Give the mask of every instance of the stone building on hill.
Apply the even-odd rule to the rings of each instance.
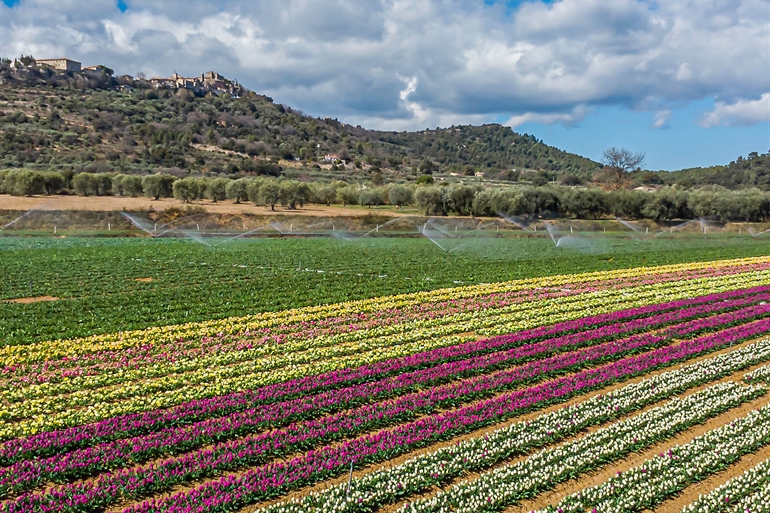
[[[48,66],[53,68],[57,70],[77,72],[81,72],[81,63],[64,57],[63,58],[51,59],[36,59],[35,62],[38,66]]]

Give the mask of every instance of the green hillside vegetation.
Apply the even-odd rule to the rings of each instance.
[[[0,148],[3,167],[99,172],[144,173],[165,169],[169,174],[239,175],[310,175],[326,179],[351,178],[364,180],[411,181],[424,174],[452,173],[469,177],[478,172],[503,180],[549,181],[562,178],[577,184],[588,180],[602,166],[588,159],[548,146],[531,135],[521,135],[502,125],[466,126],[416,132],[382,132],[346,125],[334,119],[313,118],[287,106],[274,103],[271,98],[244,90],[242,97],[216,96],[197,97],[190,90],[153,89],[149,82],[114,78],[106,74],[65,73],[31,67],[18,72],[5,65],[0,71]],[[328,155],[339,157],[332,169],[321,169],[318,163]]]
[[[763,190],[770,190],[770,153],[762,154],[752,152],[744,159],[741,155],[734,161],[725,166],[714,166],[706,168],[693,168],[670,172],[663,172],[655,173],[657,180],[649,173],[639,173],[640,182],[652,180],[662,184],[677,184],[683,187],[700,187],[710,185],[716,185],[727,188],[733,189],[757,187]]]

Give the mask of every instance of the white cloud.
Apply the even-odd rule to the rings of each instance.
[[[670,128],[670,123],[673,119],[673,114],[672,116],[671,110],[661,110],[655,113],[653,124],[652,122],[652,128],[663,129]]]
[[[575,124],[596,106],[616,105],[659,112],[704,97],[755,98],[767,92],[770,61],[767,0],[672,0],[655,5],[647,0],[560,0],[549,4],[526,2],[509,14],[504,6],[458,0],[286,0],[279,2],[264,0],[130,0],[128,12],[121,14],[113,0],[23,0],[11,10],[0,3],[4,53],[11,55],[30,52],[39,57],[65,54],[89,64],[106,63],[121,73],[144,71],[149,75],[196,74],[211,68],[306,112],[397,129],[494,120],[506,115],[512,127],[525,122]],[[728,106],[717,106],[713,115],[718,116]],[[649,98],[657,98],[657,105],[647,108]]]
[[[679,67],[677,72],[676,79],[682,81],[688,80],[692,78],[692,71],[688,63],[682,63]]]
[[[770,93],[764,93],[757,99],[753,99],[739,98],[732,103],[716,102],[713,110],[705,113],[698,121],[699,125],[704,127],[725,126],[748,126],[770,121]]]
[[[417,130],[470,123],[475,124],[490,122],[489,116],[479,115],[455,115],[451,113],[443,113],[427,108],[415,101],[409,99],[417,90],[419,82],[417,77],[397,77],[405,86],[399,93],[400,108],[409,114],[388,119],[373,117],[358,117],[354,116],[347,119],[348,123],[359,124],[366,126],[374,126],[383,130],[394,131]]]
[[[581,121],[589,114],[589,110],[583,105],[578,105],[569,112],[542,113],[530,112],[513,116],[509,119],[504,124],[514,129],[519,126],[526,123],[531,123],[550,124],[559,123],[569,127],[577,125]]]

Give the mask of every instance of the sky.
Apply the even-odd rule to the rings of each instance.
[[[415,130],[465,124],[502,123],[521,133],[533,134],[548,144],[598,160],[609,146],[646,153],[646,169],[674,169],[725,164],[752,151],[770,152],[770,0],[286,0],[2,0],[0,7],[0,55],[8,58],[29,53],[37,58],[68,57],[87,65],[106,64],[120,74],[144,72],[147,76],[194,75],[213,69],[257,92],[309,114],[383,130]]]

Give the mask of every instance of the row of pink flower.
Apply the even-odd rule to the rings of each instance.
[[[354,460],[360,465],[387,459],[421,446],[487,425],[499,422],[528,409],[557,401],[575,394],[719,348],[738,340],[756,336],[770,330],[770,319],[757,322],[685,342],[677,346],[668,346],[595,369],[585,371],[534,387],[509,393],[448,412],[427,416],[406,424],[307,453],[286,462],[273,462],[248,471],[239,476],[228,476],[217,481],[204,483],[190,491],[136,505],[125,511],[130,513],[212,511],[223,509],[228,512],[254,501],[277,496],[294,487],[341,473]],[[211,450],[179,458],[173,466],[151,466],[140,473],[135,470],[124,470],[92,482],[70,484],[38,494],[31,494],[3,504],[1,510],[10,513],[41,511],[59,512],[100,510],[123,500],[134,499],[168,490],[171,486],[212,475],[212,465],[220,471],[242,467],[241,459],[250,459],[254,464],[260,460],[242,452],[222,452]],[[544,367],[546,373],[554,372]],[[269,445],[266,450],[277,448]]]
[[[770,291],[770,287],[756,287],[748,289],[659,304],[559,323],[555,325],[434,350],[351,369],[344,369],[317,376],[311,376],[246,392],[240,392],[221,397],[189,402],[170,409],[118,417],[95,423],[8,441],[0,447],[0,461],[7,465],[20,459],[50,455],[110,440],[142,435],[173,426],[180,427],[247,410],[257,411],[261,405],[298,398],[307,400],[313,393],[344,394],[337,388],[386,379],[392,376],[493,352],[507,350],[540,340],[546,339],[547,345],[539,346],[544,350],[560,340],[547,341],[548,337],[559,336],[573,343],[590,340],[590,336],[607,336],[607,331],[594,329],[587,337],[580,333],[597,326],[601,327],[611,323],[618,334],[623,334],[624,330],[641,329],[645,324],[616,324],[628,319],[643,320],[648,316],[672,311],[679,312],[675,318],[667,316],[647,321],[649,326],[757,303],[763,300]]]
[[[270,459],[303,450],[347,436],[410,420],[416,416],[434,413],[438,408],[452,407],[485,397],[535,379],[600,361],[663,342],[663,338],[648,333],[541,360],[507,371],[466,380],[406,395],[393,400],[359,407],[352,410],[227,442],[161,461],[147,467],[104,476],[100,480],[103,486],[118,482],[142,481],[149,476],[162,476],[176,473],[176,480],[205,477],[216,472],[265,462]],[[63,456],[56,456],[43,460],[24,460],[6,469],[0,479],[0,497],[51,481],[59,482],[89,477],[93,474],[131,465],[134,452],[141,458],[154,456],[165,451],[164,446],[169,444],[172,454],[184,451],[188,443],[194,442],[195,435],[184,429],[164,431],[158,435],[82,449]],[[296,410],[279,408],[262,421],[278,420],[295,414]],[[246,417],[229,426],[238,431],[245,424],[248,429],[251,420]],[[210,437],[217,434],[212,430],[205,433]]]
[[[164,473],[163,468],[179,469],[180,464],[184,467],[194,466],[195,471],[194,475],[200,477],[205,461],[210,463],[209,472],[216,472],[229,468],[258,463],[268,457],[305,448],[303,444],[309,441],[316,444],[328,439],[330,432],[332,441],[340,432],[354,433],[404,420],[397,414],[407,412],[411,415],[426,408],[436,408],[449,401],[453,405],[464,402],[450,387],[443,387],[450,392],[449,396],[438,396],[434,393],[422,394],[433,401],[439,402],[428,405],[413,402],[400,404],[397,400],[390,412],[375,406],[356,410],[347,415],[342,415],[323,421],[292,427],[281,434],[283,439],[272,434],[254,437],[228,444],[220,444],[212,449],[178,458],[173,458],[155,468],[150,470],[154,473]],[[96,451],[85,451],[62,460],[54,459],[48,463],[64,473],[69,472],[71,477],[77,477],[78,471],[82,471],[84,478],[87,473],[81,464],[101,465],[106,469],[114,466],[115,462],[103,462],[105,452],[101,447]],[[605,344],[616,355],[654,342],[629,341],[627,345],[620,343]],[[13,469],[15,474],[24,476],[27,469],[19,467]],[[493,383],[487,382],[482,394],[494,390],[489,386]],[[153,448],[161,447],[163,441],[156,439]],[[166,443],[179,443],[180,441],[167,438]],[[238,454],[237,458],[228,458],[227,454]],[[712,324],[719,326],[719,320],[715,318]],[[61,480],[65,475],[57,475],[56,479]],[[456,389],[462,389],[462,382]],[[183,445],[188,440],[180,440]],[[75,467],[61,468],[68,465]],[[475,392],[479,389],[471,387]],[[185,433],[179,433],[183,438]]]
[[[538,343],[405,374],[381,382],[367,383],[308,397],[301,398],[232,414],[223,418],[209,419],[190,426],[173,427],[152,434],[114,442],[108,442],[62,455],[30,461],[22,461],[0,471],[0,495],[6,495],[9,491],[17,493],[47,481],[59,481],[88,476],[164,455],[174,454],[216,442],[261,431],[268,427],[278,427],[300,419],[329,413],[353,406],[413,391],[418,386],[423,387],[505,367],[526,360],[537,358],[565,349],[572,349],[603,340],[713,312],[718,306],[712,304],[658,315],[548,340]],[[709,319],[711,326],[718,326],[770,314],[770,305],[760,305]],[[723,309],[741,306],[749,300],[743,299],[717,304]],[[755,302],[770,299],[770,294],[751,297]],[[466,397],[455,397],[452,402],[468,402]],[[702,324],[697,324],[695,329],[703,329]],[[679,334],[687,331],[678,329]],[[353,416],[362,414],[354,411]]]
[[[352,460],[360,466],[385,460],[435,441],[449,438],[476,428],[495,423],[540,404],[558,401],[563,398],[715,350],[741,340],[752,338],[770,331],[770,320],[763,320],[752,324],[737,327],[686,342],[678,346],[669,346],[650,352],[538,386],[504,395],[435,417],[429,417],[416,422],[349,441],[336,446],[309,452],[288,462],[274,462],[251,470],[239,476],[230,475],[215,481],[205,483],[189,491],[141,503],[125,509],[123,513],[191,513],[196,510],[211,513],[230,511],[257,501],[275,497],[293,488],[343,473]]]
[[[299,336],[305,339],[305,334],[322,335],[329,335],[380,326],[383,319],[394,318],[399,323],[416,318],[439,318],[449,313],[457,313],[465,311],[474,311],[480,308],[497,308],[514,304],[509,299],[523,299],[527,301],[539,298],[542,293],[565,295],[571,295],[587,292],[635,286],[659,284],[674,281],[680,281],[703,277],[723,276],[770,269],[770,263],[759,263],[730,267],[686,270],[663,274],[598,280],[566,286],[556,286],[510,292],[496,293],[470,298],[426,303],[368,313],[357,314],[348,317],[356,321],[347,326],[347,318],[336,318],[306,321],[262,330],[256,333],[264,334],[279,333]],[[340,331],[312,331],[323,329],[342,330]],[[245,334],[234,334],[235,339]],[[365,321],[370,324],[354,324]]]
[[[665,330],[665,336],[670,337],[685,337],[690,338],[704,332],[713,331],[714,328],[725,329],[732,326],[743,324],[750,318],[756,318],[765,317],[770,314],[770,303],[763,300],[760,304],[742,309],[738,311],[726,313],[716,316],[696,319],[673,326]]]
[[[520,369],[440,388],[409,395],[382,405],[372,405],[328,417],[318,421],[311,421],[255,436],[217,445],[209,449],[200,450],[152,464],[144,468],[133,468],[102,476],[94,485],[96,490],[120,489],[122,494],[113,496],[111,500],[120,500],[148,492],[160,492],[173,485],[211,476],[219,472],[267,462],[273,458],[311,448],[316,445],[394,423],[408,421],[416,416],[433,413],[438,408],[464,402],[459,398],[464,396],[470,399],[483,397],[549,373],[566,370],[638,349],[661,343],[663,338],[645,334],[624,341],[606,343],[601,346],[526,365],[524,372]],[[77,483],[68,486],[73,490],[92,490],[92,483]],[[94,453],[92,460],[99,457],[98,453]],[[151,483],[152,488],[146,488],[146,483]]]
[[[552,288],[492,294],[487,296],[413,306],[358,315],[338,317],[314,321],[306,321],[255,331],[226,336],[180,341],[160,346],[146,345],[119,351],[102,351],[74,358],[66,358],[28,365],[0,368],[0,374],[15,376],[20,383],[31,381],[43,382],[60,377],[97,374],[114,369],[209,355],[217,353],[251,349],[268,341],[276,342],[344,333],[405,322],[409,320],[441,317],[455,313],[473,311],[483,308],[499,308],[526,301],[580,294],[584,292],[678,281],[708,276],[730,275],[770,268],[770,262],[740,266],[693,270],[657,275],[595,281],[577,285],[569,289]]]
[[[77,448],[122,438],[140,436],[172,426],[180,427],[247,410],[257,411],[261,405],[298,398],[313,401],[311,394],[320,392],[329,395],[351,393],[337,388],[386,379],[412,371],[504,350],[508,350],[541,340],[549,343],[526,350],[534,356],[538,350],[553,351],[553,343],[560,344],[559,339],[548,342],[548,337],[560,336],[572,344],[588,341],[592,337],[607,337],[607,331],[595,329],[611,324],[618,334],[644,327],[644,322],[649,322],[648,326],[748,305],[762,301],[770,291],[770,287],[756,287],[748,289],[671,302],[559,323],[555,325],[434,350],[351,369],[344,369],[320,375],[307,377],[246,392],[240,392],[210,399],[194,401],[169,409],[117,417],[96,423],[35,435],[31,437],[8,441],[0,447],[0,461],[7,465],[20,459],[58,454]],[[675,317],[666,317],[645,321],[643,317],[672,311],[679,312]],[[509,354],[511,358],[524,358],[525,352]],[[641,324],[629,324],[627,319],[642,320]],[[584,336],[581,332],[593,328],[592,332]],[[318,398],[319,404],[323,404],[324,399]],[[692,310],[700,305],[704,307]]]

